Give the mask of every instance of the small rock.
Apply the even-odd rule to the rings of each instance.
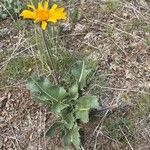
[[[128,16],[128,14],[126,13],[121,14],[123,15],[123,17],[127,18]]]

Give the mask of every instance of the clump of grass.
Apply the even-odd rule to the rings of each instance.
[[[135,30],[139,30],[139,29],[144,31],[145,32],[150,32],[150,26],[146,23],[141,22],[141,20],[133,20],[131,21],[124,26],[125,30],[126,31],[130,33],[131,33]]]
[[[78,10],[74,9],[70,14],[70,16],[72,23],[76,23],[78,20],[79,15]]]
[[[18,58],[13,58],[7,65],[5,69],[1,71],[0,75],[1,77],[0,87],[7,86],[12,79],[14,81],[19,80],[23,80],[27,79],[30,75],[30,70],[32,70],[32,69],[35,64],[34,60],[32,58],[20,57],[16,57]]]
[[[142,28],[144,28],[144,31],[150,33],[150,25],[146,25]]]
[[[7,58],[8,52],[4,51],[0,53],[0,63],[1,63]]]
[[[114,118],[110,118],[107,120],[106,121],[105,126],[106,124],[106,128],[110,137],[124,144],[125,144],[125,138],[121,131],[119,130],[122,130],[124,134],[125,134],[128,139],[132,141],[134,138],[134,127],[133,122],[130,120],[131,119],[126,117],[125,119],[123,116],[118,116]]]
[[[8,64],[6,69],[5,72],[7,75],[13,78],[20,78],[26,74],[23,73],[26,73],[31,66],[32,61],[29,59],[22,57],[17,57],[19,58],[15,58],[11,60],[9,64]]]
[[[141,24],[142,23],[138,20],[134,20],[130,22],[125,26],[125,30],[130,33],[134,31],[133,30],[137,29]]]
[[[142,117],[148,115],[150,111],[150,94],[143,94],[139,96],[139,99],[137,103],[137,107],[135,113],[136,116],[138,117]]]
[[[1,20],[5,19],[9,16],[13,17],[11,18],[17,20],[20,12],[22,8],[23,1],[15,0],[16,1],[12,0],[2,0],[2,2],[0,4],[1,4],[0,9],[0,20]]]
[[[145,42],[149,47],[150,45],[150,40],[148,40]]]
[[[120,0],[108,0],[106,3],[107,9],[112,12],[112,11],[116,11],[120,6]]]

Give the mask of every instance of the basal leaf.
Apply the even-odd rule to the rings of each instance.
[[[54,102],[52,105],[51,110],[52,112],[58,115],[62,112],[61,111],[67,107],[69,106],[66,104],[65,104],[58,102]]]
[[[94,96],[85,96],[81,97],[78,101],[78,102],[76,106],[76,119],[80,119],[82,122],[87,123],[89,120],[89,111],[91,108],[95,108],[99,107],[98,99]]]
[[[47,78],[43,77],[33,76],[35,77],[31,77],[28,81],[26,87],[27,85],[27,89],[29,89],[32,94],[36,97],[42,101],[42,100],[46,101],[47,99],[47,101],[56,102],[62,101],[66,95],[66,91],[63,87],[55,86],[49,82],[49,80]]]
[[[36,101],[40,103],[47,104],[49,104],[50,100],[49,102],[49,97],[45,96],[47,95],[41,95],[43,94],[39,95],[41,94],[37,95],[34,95],[32,98]]]
[[[50,85],[51,87],[51,85],[48,79],[41,76],[32,76],[34,77],[30,77],[28,80],[26,85],[27,89],[31,91],[32,92],[40,92],[41,88],[40,90],[41,87],[44,89],[48,88]]]
[[[76,148],[78,150],[80,149],[80,139],[79,128],[77,125],[75,126],[74,127],[72,130],[67,130],[65,135],[64,135],[62,139],[63,139],[64,146],[65,148],[69,146],[67,145],[70,145],[72,143]]]
[[[64,115],[62,116],[64,121],[65,121],[65,127],[68,129],[72,129],[72,127],[73,127],[76,120],[73,114],[73,112],[70,112],[66,111],[62,113]]]
[[[66,91],[63,87],[55,86],[51,86],[48,90],[49,93],[52,93],[50,94],[58,100],[58,101],[64,99],[64,98],[66,95]]]
[[[80,110],[76,112],[76,119],[80,119],[83,123],[87,123],[89,120],[89,110]]]
[[[98,100],[96,96],[81,96],[83,97],[79,98],[77,105],[77,109],[82,110],[89,110],[91,108],[95,108],[99,107],[99,105]]]
[[[49,136],[50,138],[54,138],[56,134],[57,133],[55,133],[57,128],[62,128],[60,129],[64,128],[64,124],[61,122],[57,122],[55,123],[51,126],[50,127],[46,133],[46,136]]]

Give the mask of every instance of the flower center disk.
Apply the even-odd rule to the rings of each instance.
[[[36,13],[36,19],[37,17],[39,21],[46,21],[49,17],[49,11],[47,10],[38,10]]]

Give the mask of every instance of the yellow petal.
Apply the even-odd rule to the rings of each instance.
[[[43,10],[43,7],[41,3],[38,3],[38,10]]]
[[[58,19],[66,19],[67,17],[66,18],[67,15],[65,11],[64,13],[64,8],[57,8],[55,11],[55,13]]]
[[[57,8],[57,11],[62,12],[66,9],[63,8]]]
[[[56,8],[55,10],[51,11],[49,11],[49,17],[48,21],[55,23],[56,22],[59,20],[64,19],[64,21],[67,17],[67,15],[65,11],[64,13],[64,8]]]
[[[44,4],[44,9],[47,10],[48,8],[48,1],[45,1]]]
[[[35,10],[35,6],[33,5],[27,5],[29,9],[30,8],[32,9]]]
[[[46,21],[42,21],[41,27],[44,31],[45,30],[47,26],[47,22]]]
[[[46,21],[56,23],[57,21],[57,20],[54,16],[53,18],[51,17]]]
[[[35,14],[31,11],[29,10],[25,10],[19,15],[25,19],[34,19],[35,18]]]
[[[58,6],[59,5],[55,4],[51,7],[50,11],[54,11]]]

